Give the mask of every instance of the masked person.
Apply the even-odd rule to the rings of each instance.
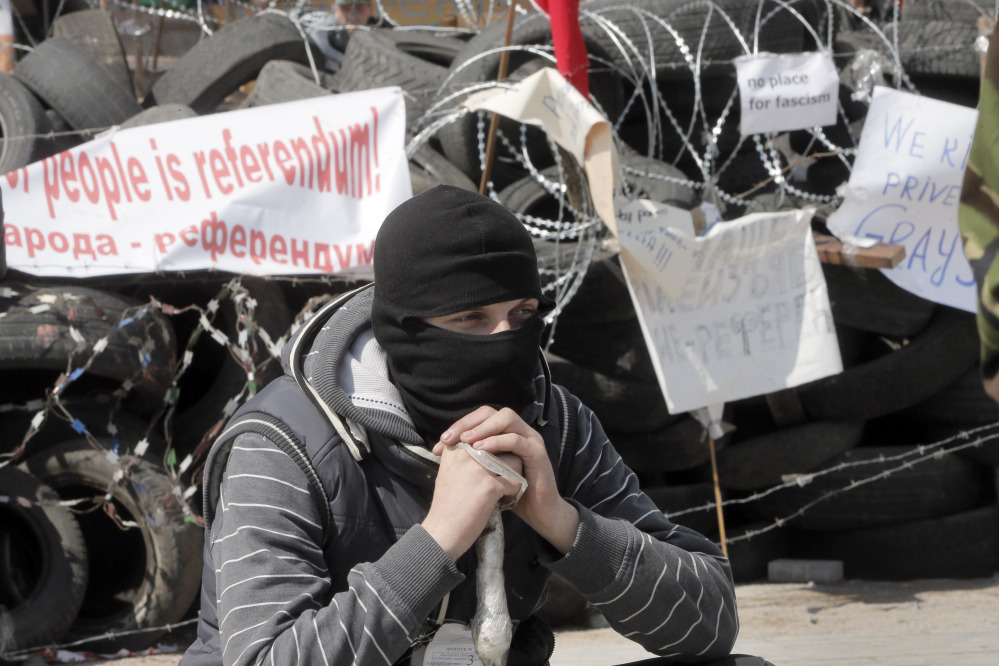
[[[544,315],[553,305],[542,293],[532,238],[515,216],[493,200],[452,186],[438,186],[406,201],[387,216],[376,238],[373,285],[329,302],[298,330],[283,352],[286,373],[241,407],[214,445],[205,466],[206,547],[199,635],[181,664],[407,664],[444,624],[461,632],[476,608],[474,544],[498,501],[520,486],[487,470],[456,444],[461,441],[496,455],[522,473],[529,485],[514,509],[505,512],[504,578],[509,614],[516,626],[508,664],[545,664],[552,651],[553,635],[533,614],[544,602],[550,573],[557,572],[594,604],[617,630],[658,655],[684,655],[702,661],[729,654],[739,627],[729,562],[710,540],[668,520],[644,493],[607,438],[594,414],[564,389],[550,382],[540,350]]]

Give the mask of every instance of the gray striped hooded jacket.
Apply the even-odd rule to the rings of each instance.
[[[276,666],[407,663],[413,645],[426,640],[441,620],[469,622],[475,610],[474,548],[454,564],[420,524],[429,507],[438,464],[415,432],[397,392],[388,381],[384,357],[370,331],[370,289],[332,302],[305,324],[283,351],[286,375],[269,385],[236,413],[210,453],[205,470],[206,541],[198,638],[181,661],[182,666],[270,664]],[[590,410],[539,372],[539,400],[524,417],[541,431],[564,496],[579,509],[580,525],[572,550],[562,557],[510,512],[506,513],[505,585],[512,618],[521,622],[544,602],[549,573],[558,572],[602,612],[616,630],[656,654],[703,661],[730,653],[739,628],[730,564],[712,542],[693,531],[670,522],[641,490]]]

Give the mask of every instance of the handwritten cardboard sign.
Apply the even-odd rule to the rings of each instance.
[[[374,236],[386,214],[412,194],[404,145],[405,116],[402,92],[396,87],[318,98],[113,131],[80,146],[1,176],[8,265],[34,275],[80,277],[145,272],[214,269],[246,274],[345,273],[372,262]]]
[[[878,86],[874,91],[844,202],[828,220],[829,229],[844,241],[852,236],[905,245],[905,258],[897,267],[882,271],[896,284],[929,300],[973,312],[976,306],[973,274],[964,254],[957,219],[961,187],[978,113],[973,109]]]
[[[693,263],[695,245],[692,216],[690,211],[645,199],[630,200],[620,197],[616,199],[617,211],[618,240],[622,251],[628,254],[643,270],[646,276],[650,276],[669,297],[676,298],[680,296],[679,288]]]
[[[743,136],[759,133],[779,132],[835,124],[838,99],[839,75],[830,54],[822,51],[796,54],[776,54],[766,53],[742,56],[735,60],[741,102],[740,131]]]
[[[553,68],[547,67],[507,88],[496,88],[480,91],[469,96],[462,105],[473,110],[488,110],[527,124],[543,127],[555,142],[574,156],[585,172],[596,212],[611,231],[615,235],[614,195],[618,188],[619,176],[617,151],[613,143],[610,123],[567,81]]]
[[[771,213],[759,213],[713,226],[705,236],[693,238],[693,253],[689,268],[672,279],[680,280],[674,297],[630,254],[622,251],[621,262],[669,411],[677,413],[784,389],[843,371],[824,279],[810,227],[811,209]],[[676,230],[688,238],[693,237],[693,227]]]

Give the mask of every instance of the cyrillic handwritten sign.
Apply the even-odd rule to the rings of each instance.
[[[261,107],[109,132],[90,142],[2,176],[7,261],[11,267],[36,275],[81,277],[112,274],[213,269],[245,274],[339,273],[371,262],[375,234],[386,214],[412,194],[404,148],[405,115],[402,94],[396,87]]]
[[[656,282],[670,298],[678,298],[683,279],[693,263],[692,216],[690,211],[645,199],[629,200],[621,196],[616,200],[618,240],[623,253],[627,253],[632,260],[643,269],[644,275]],[[677,230],[692,230],[689,233]]]
[[[776,54],[766,53],[742,56],[735,60],[740,96],[740,133],[745,136],[757,133],[779,132],[835,124],[838,99],[839,75],[830,54],[822,51],[796,54]]]
[[[852,236],[905,245],[906,256],[897,267],[882,271],[896,284],[929,300],[973,312],[976,306],[973,275],[964,253],[957,221],[958,206],[963,176],[977,119],[977,110],[883,87],[874,90],[844,202],[828,220],[828,228],[845,242]]]
[[[843,371],[825,283],[810,227],[811,209],[773,213],[760,213],[714,225],[704,237],[693,237],[693,229],[672,229],[692,254],[688,269],[683,273],[675,299],[628,252],[622,252],[621,261],[667,404],[673,414],[776,391]]]

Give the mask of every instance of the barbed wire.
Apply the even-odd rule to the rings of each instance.
[[[195,618],[161,626],[118,631],[110,631],[65,643],[57,643],[18,649],[4,652],[0,652],[0,658],[18,661],[23,660],[35,653],[45,651],[70,649],[98,641],[112,641],[119,637],[162,632],[171,633],[178,629],[192,625],[197,623],[199,619]]]
[[[255,321],[256,302],[237,277],[231,279],[204,305],[193,303],[180,308],[151,297],[149,303],[126,310],[118,320],[112,320],[87,296],[78,298],[69,293],[66,303],[44,303],[28,308],[16,308],[0,314],[6,320],[43,314],[59,305],[78,308],[77,303],[92,306],[97,319],[108,324],[108,331],[90,346],[75,325],[67,325],[67,335],[76,343],[76,353],[69,355],[66,368],[45,392],[45,397],[18,404],[0,404],[0,414],[21,411],[33,414],[17,448],[0,453],[0,468],[27,457],[31,441],[42,431],[49,417],[53,416],[69,424],[74,432],[96,450],[106,452],[112,465],[111,477],[113,485],[135,484],[130,475],[132,461],[147,455],[158,426],[163,430],[162,466],[173,486],[172,495],[180,504],[183,516],[177,520],[200,523],[200,508],[190,506],[191,499],[199,490],[198,474],[199,466],[214,435],[241,403],[256,393],[259,372],[272,363],[279,362],[281,348],[295,330],[324,300],[310,298],[285,332],[275,339]],[[196,445],[180,449],[172,436],[183,376],[195,365],[194,348],[204,333],[227,351],[227,358],[244,372],[245,381],[227,399],[214,422],[206,426]],[[140,366],[113,391],[106,429],[113,438],[108,444],[75,414],[74,399],[64,399],[73,383],[85,377],[96,361],[109,351],[109,344],[115,334],[137,322],[145,322],[144,335],[131,337],[132,346],[140,357]],[[168,354],[170,382],[163,390],[162,403],[148,419],[144,435],[136,441],[120,442],[116,417],[125,401],[148,371],[154,349],[164,351],[162,342],[157,343],[152,329],[165,327],[165,320],[152,317],[153,313],[173,318],[192,312],[198,319],[187,341],[184,351],[175,358]],[[87,511],[102,508],[121,528],[140,527],[140,522],[123,520],[111,506],[115,496],[110,488],[92,498],[65,500],[57,503],[76,510],[87,500],[94,503]],[[215,319],[225,301],[230,301],[234,310],[233,329],[229,334],[215,324]],[[5,287],[3,296],[9,298],[29,293]],[[73,360],[82,352],[88,352],[85,362],[74,364]]]
[[[980,447],[985,443],[999,439],[999,423],[992,423],[961,431],[954,435],[933,443],[914,445],[908,450],[893,456],[881,455],[861,460],[847,461],[825,468],[810,472],[785,475],[784,483],[756,492],[747,497],[721,501],[722,508],[753,503],[782,490],[805,486],[817,478],[848,469],[903,461],[899,465],[879,471],[871,475],[849,481],[846,485],[833,489],[805,503],[789,514],[777,517],[769,524],[726,539],[728,544],[751,538],[785,526],[815,506],[842,494],[871,483],[888,478],[894,474],[911,468],[917,464],[972,448]],[[665,512],[671,519],[702,511],[714,511],[718,505],[712,501],[697,506]],[[961,442],[948,447],[952,442]]]

